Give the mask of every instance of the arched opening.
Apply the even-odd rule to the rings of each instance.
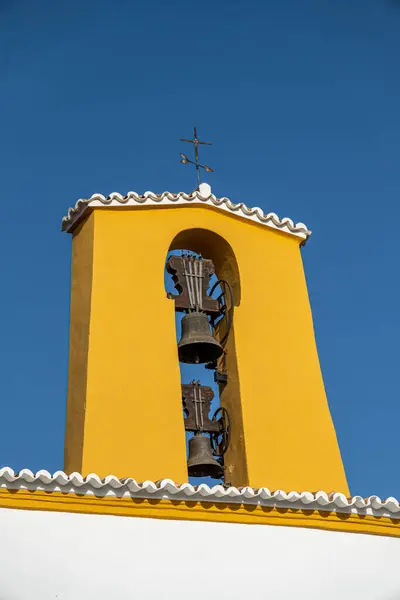
[[[226,409],[230,418],[230,427],[229,444],[223,456],[223,475],[220,479],[205,477],[189,478],[192,483],[197,484],[204,482],[214,485],[221,482],[227,485],[246,485],[248,481],[240,393],[240,385],[234,333],[234,317],[229,330],[229,334],[224,342],[229,324],[229,316],[234,315],[234,309],[240,305],[241,291],[239,268],[233,250],[226,240],[214,232],[203,229],[189,229],[181,232],[175,237],[170,246],[167,257],[185,255],[189,252],[212,261],[216,272],[210,276],[207,295],[218,280],[225,280],[231,289],[233,298],[233,307],[227,301],[229,315],[219,320],[215,330],[215,339],[224,345],[223,352],[212,368],[212,364],[187,364],[180,362],[181,382],[184,387],[192,381],[196,381],[212,390],[214,396],[210,404],[210,418],[219,409]],[[165,287],[168,294],[177,294],[183,291],[175,285],[170,273],[165,270]],[[182,322],[185,312],[180,312],[176,309],[176,326],[177,342],[181,339],[182,329]],[[223,293],[221,285],[214,288],[213,299]],[[193,433],[187,433],[187,441],[192,438]],[[184,402],[182,410],[187,412]]]

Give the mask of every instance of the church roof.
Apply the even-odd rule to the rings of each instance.
[[[61,492],[82,495],[94,495],[98,497],[125,497],[160,500],[165,499],[180,501],[192,501],[252,505],[268,507],[334,512],[347,514],[370,515],[400,520],[400,502],[392,497],[383,500],[376,495],[364,499],[360,496],[346,497],[343,493],[311,492],[285,492],[281,490],[271,491],[267,487],[258,488],[244,487],[240,488],[217,485],[210,487],[205,484],[194,486],[189,483],[177,484],[168,478],[157,482],[147,481],[141,483],[132,478],[120,479],[112,475],[102,478],[94,474],[84,477],[78,473],[67,474],[59,470],[52,475],[43,469],[35,474],[26,468],[16,474],[10,467],[5,467],[0,470],[0,488],[11,490],[25,489],[29,491]]]
[[[243,203],[235,204],[225,197],[217,198],[211,191],[211,187],[203,182],[198,189],[189,194],[182,192],[177,193],[165,192],[158,194],[148,191],[141,195],[134,192],[128,192],[125,196],[115,192],[106,197],[101,194],[95,194],[87,199],[79,199],[74,206],[69,209],[67,214],[62,220],[62,231],[71,232],[83,215],[89,208],[102,207],[127,207],[153,206],[204,205],[213,207],[237,216],[295,236],[302,239],[304,244],[312,233],[305,224],[300,222],[296,224],[288,217],[280,219],[275,213],[264,213],[260,207],[249,208]]]

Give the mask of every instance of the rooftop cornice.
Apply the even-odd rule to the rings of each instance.
[[[9,467],[5,467],[0,470],[0,488],[11,490],[24,489],[30,491],[42,490],[48,492],[59,492],[85,495],[124,497],[152,499],[187,500],[216,503],[224,503],[248,505],[257,505],[268,507],[302,509],[324,511],[348,514],[371,515],[400,520],[400,502],[392,497],[383,500],[376,495],[364,499],[360,496],[346,497],[343,493],[309,492],[286,492],[281,490],[271,491],[267,487],[258,488],[244,487],[240,488],[217,485],[210,487],[205,484],[194,486],[188,483],[177,484],[167,478],[158,482],[146,481],[141,483],[132,478],[119,479],[111,474],[103,479],[92,473],[85,477],[78,473],[67,474],[59,470],[52,475],[43,469],[35,474],[26,468],[17,474]]]
[[[304,245],[311,233],[305,224],[300,222],[296,224],[289,218],[281,219],[274,213],[265,214],[260,207],[249,208],[243,203],[235,204],[225,197],[217,198],[211,191],[211,187],[203,182],[198,189],[187,195],[183,192],[175,193],[166,192],[158,194],[148,191],[141,195],[134,192],[129,192],[125,196],[115,192],[106,197],[101,194],[95,194],[87,199],[79,199],[74,206],[69,209],[67,214],[62,220],[62,231],[71,232],[88,208],[103,207],[130,207],[155,206],[204,205],[219,209],[246,219],[295,236],[302,239]]]

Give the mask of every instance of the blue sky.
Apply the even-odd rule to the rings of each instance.
[[[352,493],[400,496],[400,480],[398,476],[400,299],[398,233],[400,218],[400,3],[393,0],[225,0],[194,2],[180,0],[135,2],[131,0],[8,1],[0,3],[0,111],[1,273],[2,277],[0,367],[1,419],[0,462],[17,469],[62,469],[68,347],[70,238],[60,232],[60,219],[72,203],[93,193],[193,190],[194,173],[179,163],[180,137],[187,137],[196,123],[201,137],[214,143],[202,156],[216,171],[207,178],[216,194],[305,222],[314,232],[303,253],[324,379]]]

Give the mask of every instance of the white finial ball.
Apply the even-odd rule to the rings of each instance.
[[[210,197],[212,193],[211,191],[211,187],[209,184],[205,183],[201,183],[199,187],[199,194],[201,197],[206,199]]]

